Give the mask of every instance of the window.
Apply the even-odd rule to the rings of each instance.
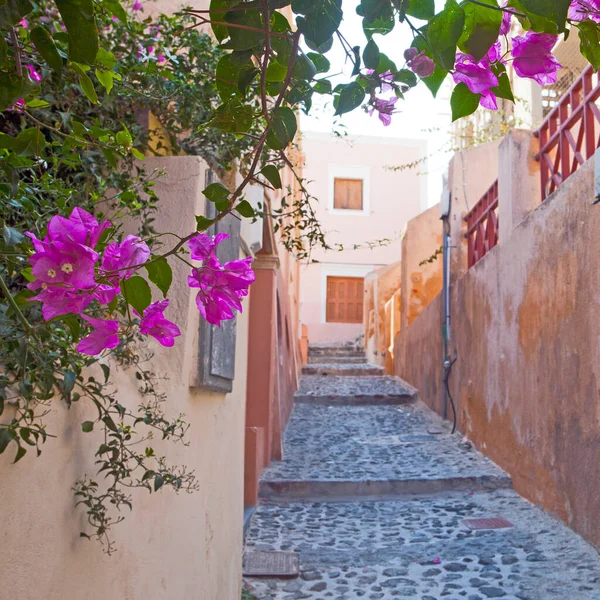
[[[340,323],[363,323],[364,284],[363,278],[349,277],[329,277],[327,279],[326,314],[326,321]]]
[[[334,178],[334,209],[359,210],[363,210],[363,179],[338,178]]]

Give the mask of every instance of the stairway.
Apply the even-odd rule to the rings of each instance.
[[[368,365],[361,350],[350,346],[312,345],[284,439],[283,460],[268,467],[260,478],[260,501],[247,532],[245,552],[296,552],[300,560],[300,576],[292,579],[248,577],[245,584],[258,600],[393,600],[400,597],[421,600],[485,600],[492,597],[507,600],[600,600],[600,564],[597,553],[575,534],[518,496],[512,489],[510,477],[451,430],[451,426],[418,401],[417,391],[401,379],[383,375],[379,368]],[[366,369],[360,376],[355,369]]]

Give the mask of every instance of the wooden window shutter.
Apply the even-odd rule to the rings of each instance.
[[[334,209],[363,210],[363,179],[348,179],[334,178]]]
[[[326,316],[326,322],[349,323],[363,323],[363,318],[364,286],[364,282],[362,278],[341,277],[327,277]]]

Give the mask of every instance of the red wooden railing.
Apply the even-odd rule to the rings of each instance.
[[[489,189],[467,215],[464,219],[467,223],[467,231],[465,235],[467,239],[468,257],[468,267],[470,268],[475,264],[498,243],[498,180],[496,180]]]
[[[595,153],[600,146],[600,78],[590,65],[558,102],[556,106],[549,114],[536,134],[540,142],[540,151],[536,158],[540,161],[541,173],[542,202],[565,180]]]

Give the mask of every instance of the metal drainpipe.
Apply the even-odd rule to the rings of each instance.
[[[443,219],[443,317],[442,333],[443,341],[443,376],[445,381],[448,376],[448,372],[451,367],[450,348],[451,332],[450,291],[450,237],[449,233],[450,227],[447,215]],[[444,389],[443,417],[447,419],[448,413],[448,396],[445,384]]]

